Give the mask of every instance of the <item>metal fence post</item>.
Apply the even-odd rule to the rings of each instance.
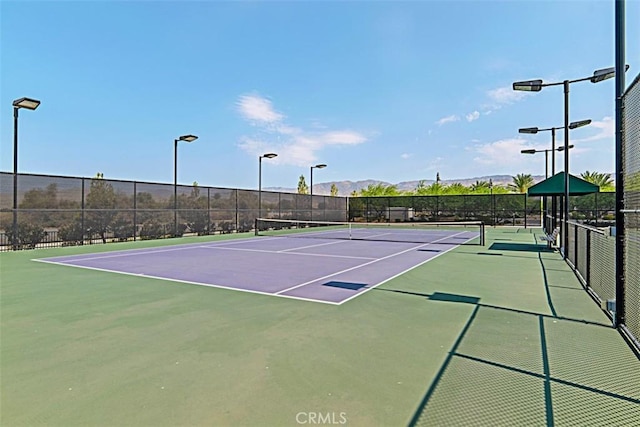
[[[586,275],[585,280],[587,289],[590,288],[591,282],[591,234],[592,234],[591,230],[587,229],[586,232],[586,264],[587,262],[586,269]]]
[[[85,233],[86,229],[85,224],[85,180],[83,177],[81,180],[81,234],[82,232],[81,241],[81,245],[84,245],[85,239]]]
[[[136,241],[137,231],[137,183],[135,180],[133,183],[133,238],[134,242]]]

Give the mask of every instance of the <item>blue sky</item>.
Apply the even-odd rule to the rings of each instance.
[[[614,1],[418,1],[406,2],[338,1],[264,2],[168,1],[1,1],[0,170],[13,171],[12,100],[25,96],[43,101],[37,111],[19,110],[19,172],[90,177],[101,171],[106,178],[173,183],[173,140],[182,134],[196,134],[199,140],[178,146],[178,183],[239,188],[257,188],[259,154],[277,152],[276,159],[263,160],[263,187],[295,187],[302,173],[309,183],[309,166],[325,162],[329,167],[314,171],[314,182],[373,179],[396,182],[424,179],[456,179],[498,174],[544,174],[544,154],[521,155],[521,148],[551,148],[550,132],[521,136],[517,128],[562,126],[563,122],[563,87],[549,87],[533,94],[512,91],[512,82],[538,78],[551,82],[590,76],[594,70],[614,66]],[[614,79],[596,84],[585,82],[570,85],[570,121],[593,119],[592,125],[572,131],[571,173],[614,171]],[[626,61],[631,67],[625,78],[628,85],[640,70],[640,0],[626,1]]]

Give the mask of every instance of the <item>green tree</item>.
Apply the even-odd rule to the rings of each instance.
[[[90,190],[86,198],[86,207],[87,211],[86,220],[86,224],[91,233],[99,234],[104,244],[106,242],[106,235],[114,221],[117,215],[116,206],[116,195],[112,185],[105,180],[102,173],[97,173],[96,177],[92,178],[90,186]]]
[[[440,181],[436,181],[424,189],[424,195],[440,195],[444,194],[445,189],[445,185],[441,184]]]
[[[307,184],[306,183],[304,175],[300,175],[299,181],[298,182],[298,186],[297,193],[300,194],[307,194],[309,193],[309,189]]]
[[[28,191],[24,194],[23,199],[20,205],[21,208],[36,209],[54,209],[58,207],[57,198],[57,183],[51,183],[44,190],[40,188],[35,188]]]
[[[402,193],[398,190],[396,185],[386,185],[382,183],[376,184],[369,184],[367,187],[360,190],[359,195],[364,197],[379,196],[398,196]]]
[[[526,193],[527,189],[532,186],[534,182],[531,174],[517,174],[516,176],[512,177],[513,181],[509,186],[509,189],[519,193]]]
[[[428,187],[426,184],[426,180],[420,180],[413,191],[413,195],[428,195]]]
[[[483,180],[481,181],[477,181],[473,184],[470,187],[470,189],[471,193],[480,194],[486,194],[491,192],[492,183]]]
[[[32,224],[36,224],[43,227],[50,226],[54,226],[55,217],[54,213],[45,209],[58,209],[57,190],[57,183],[50,183],[45,189],[39,188],[34,188],[26,191],[19,205],[19,208],[32,211],[21,214],[22,218],[26,217],[28,222]]]
[[[338,188],[335,183],[332,183],[330,191],[330,195],[334,197],[338,195]]]
[[[190,196],[181,195],[180,205],[187,208],[180,213],[180,217],[185,221],[188,228],[199,235],[206,235],[209,231],[208,200],[206,195],[201,196],[201,191],[197,182],[194,181]]]
[[[469,188],[460,183],[453,183],[443,188],[444,194],[451,195],[460,195],[469,194],[470,191]]]
[[[615,189],[613,179],[611,178],[611,174],[606,173],[592,172],[587,170],[580,175],[582,179],[586,181],[599,186],[601,191],[612,191]]]

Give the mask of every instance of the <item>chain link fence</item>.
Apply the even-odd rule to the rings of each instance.
[[[261,191],[262,209],[258,207],[259,191],[248,190],[166,184],[87,178],[24,174],[17,175],[17,210],[13,212],[13,174],[0,172],[0,250],[76,245],[180,236],[187,234],[198,235],[245,232],[253,230],[256,216],[281,219],[309,219],[331,221],[346,221],[348,198],[319,195],[308,195]]]
[[[530,227],[544,226],[548,231],[551,223],[543,224],[542,197],[530,197],[525,194],[476,195],[411,196],[389,197],[358,197],[349,199],[349,220],[359,222],[445,221],[482,221],[488,225],[506,225]],[[606,227],[615,224],[615,193],[602,192],[583,196],[571,196],[570,201],[570,219],[598,227]],[[549,212],[548,217],[553,219],[553,213]],[[551,210],[551,202],[546,205]],[[557,218],[560,213],[558,206]]]
[[[625,305],[625,327],[636,340],[636,344],[640,348],[640,75],[638,75],[626,91],[623,97],[623,160],[624,182],[624,225],[625,229],[624,240],[624,283]]]

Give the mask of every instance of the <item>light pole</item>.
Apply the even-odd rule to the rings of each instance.
[[[555,140],[556,130],[562,129],[565,127],[561,126],[560,127],[540,128],[536,127],[526,128],[520,128],[518,133],[529,134],[536,134],[539,132],[547,131],[551,131],[552,137],[552,146],[550,151],[554,151],[552,155],[552,163],[551,176],[555,175],[555,151],[561,151],[563,150],[556,150],[555,144]],[[584,126],[589,125],[592,120],[588,119],[570,123],[569,126],[570,129],[575,129]]]
[[[18,231],[17,220],[17,185],[18,163],[18,123],[19,109],[24,108],[30,110],[35,110],[39,106],[41,102],[35,99],[23,97],[19,99],[14,100],[12,104],[14,113],[14,148],[13,171],[13,201],[12,210],[13,214],[12,235],[12,248],[15,252],[17,248]]]
[[[533,154],[543,152],[545,153],[545,179],[548,179],[549,175],[548,170],[548,156],[549,152],[553,152],[552,157],[555,157],[555,151],[564,151],[565,146],[561,146],[556,149],[542,149],[544,150],[527,149],[521,150],[521,154]],[[543,223],[545,230],[548,232],[546,225],[546,215],[547,209],[546,196],[543,199],[543,205],[542,209],[545,215]],[[555,228],[555,204],[556,203],[552,202],[552,210],[554,211],[553,222],[552,227]],[[569,149],[573,148],[573,145],[569,145]]]
[[[550,149],[537,150],[535,149],[525,149],[521,150],[522,155],[523,154],[532,154],[544,152],[545,154],[545,179],[549,177],[548,168],[548,153],[554,151],[564,151],[566,147],[562,146],[555,149],[556,150]],[[569,145],[569,149],[573,148],[575,146],[573,145]]]
[[[615,73],[615,68],[609,68],[596,70],[592,76],[571,80],[565,80],[561,82],[545,83],[541,79],[516,82],[513,83],[513,90],[536,92],[541,91],[542,87],[563,85],[564,91],[564,144],[565,150],[568,150],[569,140],[569,90],[570,84],[588,80],[595,83],[614,77]],[[567,152],[564,158],[564,170],[565,174],[564,181],[563,238],[563,259],[567,259],[568,241],[569,243],[568,234],[569,198],[569,156]]]
[[[174,140],[174,237],[178,237],[177,224],[177,152],[178,142],[181,141],[188,143],[195,141],[198,137],[194,135],[183,135],[178,138]]]
[[[327,165],[325,164],[318,164],[310,167],[310,201],[311,205],[310,210],[310,220],[313,220],[313,169],[321,169],[327,167]]]
[[[276,153],[267,153],[260,156],[259,157],[259,184],[258,205],[258,218],[261,218],[261,191],[262,186],[261,181],[262,181],[262,177],[261,168],[262,158],[266,158],[270,159],[278,156],[277,155]]]
[[[555,140],[556,130],[562,129],[565,127],[561,126],[559,127],[555,127],[545,128],[541,129],[537,127],[525,128],[520,128],[518,133],[529,134],[536,134],[543,131],[551,131],[552,137],[552,146],[551,151],[553,152],[552,157],[552,161],[551,176],[555,176],[555,151],[563,151],[561,150],[556,150],[555,145]],[[569,126],[570,129],[575,129],[584,126],[589,125],[592,121],[588,119],[570,123]],[[551,208],[553,213],[552,220],[552,228],[556,228],[556,196],[551,196],[552,204]],[[546,203],[545,204],[544,210],[546,216]]]

